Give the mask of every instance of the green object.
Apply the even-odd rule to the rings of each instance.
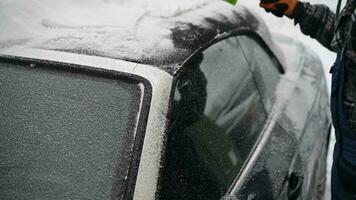
[[[227,2],[233,5],[234,5],[239,1],[237,0],[224,0]]]

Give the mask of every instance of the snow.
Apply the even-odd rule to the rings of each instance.
[[[163,19],[170,18],[174,18],[174,22],[191,22],[203,19],[203,15],[190,15],[189,11],[198,7],[206,6],[201,12],[212,13],[209,9],[214,8],[214,5],[222,6],[226,9],[233,9],[229,4],[225,4],[218,0],[183,0],[175,1],[171,0],[159,1],[135,0],[137,1],[119,0],[63,0],[59,1],[47,0],[1,0],[0,5],[0,48],[21,47],[27,47],[65,51],[116,58],[131,60],[144,60],[153,56],[159,57],[160,60],[164,60],[163,57],[173,53],[174,49],[174,45],[171,38],[171,33],[172,21]],[[213,5],[204,6],[212,1],[216,1]],[[219,18],[225,19],[218,15],[214,18]]]
[[[160,24],[160,20],[153,19],[171,17],[190,10],[216,0],[171,0],[159,1],[137,0],[63,0],[59,1],[47,0],[0,0],[0,48],[18,46],[41,47],[47,49],[78,49],[89,54],[103,53],[112,58],[119,54],[123,57],[130,57],[134,54],[141,56],[148,53],[146,50],[158,45],[169,48],[173,45],[169,37],[170,31]],[[326,74],[330,83],[330,77],[327,72],[335,58],[335,54],[322,47],[314,40],[303,35],[289,18],[277,18],[258,7],[259,0],[241,0],[236,6],[242,4],[248,7],[259,15],[268,23],[271,31],[291,36],[301,41],[319,54],[326,69]],[[320,0],[312,0],[313,4],[327,2],[334,9],[337,1],[331,0],[324,1]],[[116,38],[122,38],[119,45]],[[151,20],[144,20],[148,15]]]
[[[144,49],[148,46],[153,46],[152,42],[156,42],[159,38],[161,46],[167,46],[172,45],[169,39],[161,40],[163,38],[167,38],[168,33],[163,29],[157,29],[154,21],[146,22],[142,25],[152,27],[149,31],[144,33],[138,32],[132,27],[136,27],[139,20],[148,11],[143,7],[137,7],[134,9],[130,9],[130,3],[125,7],[119,5],[120,1],[82,0],[73,1],[69,0],[54,1],[50,0],[30,0],[26,1],[16,0],[6,0],[1,2],[0,11],[0,47],[11,47],[15,45],[19,45],[49,49],[59,49],[64,50],[75,49],[91,54],[98,52],[104,52],[110,57],[114,57],[118,54],[124,57],[131,55],[140,55],[144,54]],[[120,44],[118,44],[118,38],[120,38]]]
[[[100,51],[108,53],[112,56],[119,54],[124,56],[132,53],[134,48],[137,55],[144,55],[146,47],[151,47],[158,44],[164,47],[169,47],[173,45],[168,37],[167,29],[159,28],[159,20],[142,21],[144,16],[148,16],[152,19],[158,16],[163,17],[170,17],[194,7],[198,7],[206,3],[211,0],[171,0],[159,1],[137,0],[63,0],[59,1],[47,0],[0,0],[0,48],[7,48],[17,46],[39,47],[51,49],[56,48],[66,49],[75,47],[83,50],[83,45],[88,53],[98,53],[93,51]],[[330,76],[328,72],[335,59],[336,55],[320,45],[318,42],[302,34],[297,26],[288,18],[279,18],[267,13],[258,6],[260,0],[240,0],[236,6],[242,4],[246,6],[262,17],[266,22],[272,32],[289,36],[300,41],[317,53],[322,60],[329,87],[330,89]],[[337,1],[333,0],[310,0],[311,3],[325,3],[335,10]],[[331,147],[327,164],[329,165],[328,174],[330,174],[330,167],[332,160],[331,154],[332,149]],[[118,47],[116,43],[117,37],[125,38]],[[143,32],[134,27],[145,26],[144,30],[150,30]],[[331,143],[332,148],[335,140],[333,136]],[[326,199],[330,199],[329,191],[326,195]],[[103,43],[97,44],[98,38]]]

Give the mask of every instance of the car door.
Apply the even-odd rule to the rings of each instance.
[[[299,140],[297,135],[293,132],[286,131],[284,123],[293,124],[293,119],[282,116],[285,103],[284,95],[280,89],[284,84],[289,84],[287,79],[282,78],[282,68],[268,48],[260,38],[256,36],[251,35],[249,36],[239,36],[237,39],[243,51],[255,78],[257,87],[258,87],[264,101],[265,108],[268,114],[268,118],[255,149],[244,171],[236,182],[234,187],[231,192],[232,195],[240,199],[278,199],[281,194],[285,194],[284,199],[296,199],[300,196],[303,180],[300,172],[301,166],[299,166],[297,149]],[[285,119],[279,124],[281,118]]]
[[[259,154],[255,152],[256,158],[249,161],[255,166],[263,165],[266,173],[262,173],[258,168],[247,168],[252,172],[244,174],[250,174],[246,181],[269,174],[272,184],[271,196],[264,197],[263,199],[313,199],[322,189],[325,175],[327,144],[328,140],[327,135],[329,131],[330,121],[328,117],[328,99],[325,88],[325,81],[320,63],[307,49],[302,50],[308,52],[302,56],[298,65],[290,66],[288,73],[283,75],[277,80],[276,76],[278,65],[273,56],[263,42],[256,37],[239,37],[239,41],[251,66],[263,97],[266,107],[270,114],[269,118],[276,125],[271,127],[271,131],[266,131],[257,149],[262,149],[263,153]],[[243,192],[243,190],[235,191],[235,195],[242,199],[253,195],[254,191],[253,183],[252,182],[250,191]],[[249,188],[248,181],[243,183],[244,175],[236,184],[235,189],[240,188]],[[269,98],[273,103],[268,103]]]
[[[268,54],[264,55],[270,59],[271,64],[270,77],[264,80],[276,79],[267,83],[261,83],[259,79],[262,73],[256,73],[264,66],[253,65],[246,55],[247,51],[243,48],[241,39],[247,36],[232,36],[215,43],[205,50],[197,54],[186,63],[176,82],[174,99],[172,105],[171,123],[168,132],[166,153],[162,169],[160,184],[159,199],[218,199],[228,196],[242,197],[246,199],[252,195],[257,199],[272,199],[278,195],[285,181],[294,152],[295,138],[291,137],[273,121],[271,112],[275,99],[275,95],[268,95],[274,91],[279,79],[278,63]]]

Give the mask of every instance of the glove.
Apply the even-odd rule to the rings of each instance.
[[[278,17],[283,17],[281,16],[285,15],[291,18],[293,17],[295,11],[299,1],[297,0],[261,0],[260,6],[266,10],[267,12],[271,12]]]

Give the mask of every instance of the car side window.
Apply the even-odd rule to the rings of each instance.
[[[279,69],[280,65],[274,56],[273,56],[262,47],[256,40],[251,38],[247,36],[241,36],[236,38],[241,47],[253,73],[258,87],[261,92],[262,98],[264,102],[267,112],[270,111],[275,101],[275,94],[276,88],[280,80],[280,73]]]
[[[256,85],[254,78],[241,46],[235,37],[230,37],[212,46],[186,63],[185,69],[179,76],[176,87],[170,126],[168,135],[166,152],[161,180],[159,199],[170,200],[183,199],[187,200],[212,199],[219,199],[226,193],[248,158],[266,121],[266,115],[261,97]]]

